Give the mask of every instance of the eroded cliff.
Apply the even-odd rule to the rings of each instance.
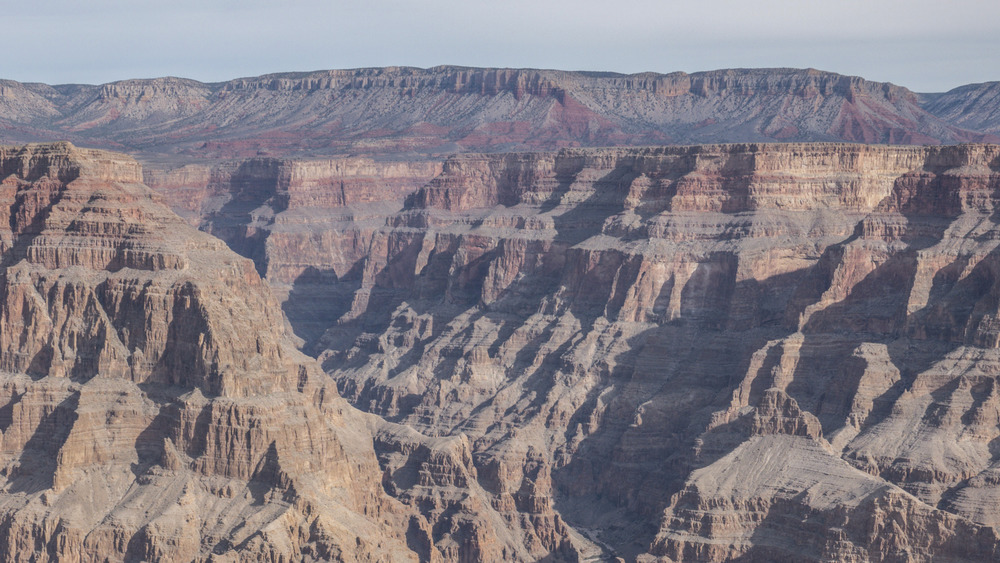
[[[985,560],[999,556],[994,495],[1000,415],[995,389],[1000,306],[997,257],[1000,147],[989,145],[930,147],[796,144],[576,150],[555,153],[455,156],[372,235],[363,255],[335,251],[343,261],[323,267],[331,286],[354,289],[314,349],[346,398],[357,407],[428,435],[469,441],[470,473],[507,525],[551,550],[561,533],[579,556],[671,561],[730,560]],[[351,240],[352,226],[331,225],[332,239]],[[287,304],[299,298],[293,286],[285,305],[293,327],[298,323]]]
[[[1000,146],[886,147],[840,144],[748,144],[454,156],[441,164],[391,164],[355,159],[298,163],[260,158],[215,168],[190,167],[146,178],[193,223],[222,236],[257,266],[171,214],[139,183],[140,170],[130,159],[56,145],[0,152],[9,229],[0,234],[5,269],[0,357],[7,406],[0,408],[4,533],[13,553],[110,553],[112,558],[294,557],[444,560],[853,561],[968,561],[1000,558],[998,495],[1000,276]],[[276,304],[322,367],[295,351]]]
[[[129,157],[60,144],[0,149],[0,258],[0,546],[7,561],[218,560],[290,561],[304,558],[384,561],[417,559],[406,543],[404,507],[382,492],[381,476],[367,421],[342,401],[314,361],[297,352],[286,336],[279,306],[248,260],[233,254],[222,242],[187,225],[141,183],[141,168]]]
[[[339,317],[351,299],[359,273],[348,270],[366,255],[375,232],[385,225],[385,217],[401,210],[406,196],[414,192],[441,172],[440,161],[375,161],[363,158],[299,161],[283,159],[257,158],[211,166],[193,164],[165,171],[151,168],[144,171],[145,182],[165,199],[174,210],[196,226],[221,239],[240,255],[253,259],[261,276],[266,277],[280,298],[286,298],[294,282],[298,300],[283,302],[287,311],[298,320],[295,333],[305,340],[307,350],[329,325],[329,319]]]

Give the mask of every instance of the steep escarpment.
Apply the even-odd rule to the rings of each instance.
[[[297,352],[270,288],[259,277],[252,261],[231,252],[223,241],[197,231],[172,212],[141,182],[142,172],[133,159],[65,144],[0,148],[5,223],[0,236],[4,272],[0,278],[0,541],[5,560],[247,560],[443,561],[573,559],[572,532],[555,516],[529,526],[510,527],[478,480],[467,439],[427,436],[350,407],[315,361]],[[376,170],[388,176],[410,170],[356,161],[299,164],[264,160],[245,163],[227,179],[239,178],[238,204],[282,201],[288,212],[322,198],[332,209],[386,196],[384,184],[366,190],[362,172]],[[339,174],[353,177],[334,198],[316,184]],[[184,169],[173,179],[201,178],[197,169]]]
[[[385,225],[385,217],[402,209],[404,199],[442,171],[440,161],[375,161],[363,158],[299,161],[283,159],[257,158],[211,166],[193,164],[165,171],[154,169],[145,170],[145,182],[166,200],[169,205],[192,224],[225,241],[236,252],[255,261],[260,276],[265,277],[280,297],[287,296],[294,282],[298,299],[284,302],[287,312],[297,318],[296,333],[310,344],[329,326],[328,319],[339,317],[352,300],[361,272],[352,266],[366,255],[375,232]]]
[[[343,402],[314,362],[297,352],[287,339],[278,305],[250,261],[235,255],[220,241],[189,227],[141,184],[141,168],[129,157],[60,144],[0,149],[0,206],[5,220],[0,223],[0,469],[0,542],[5,560],[205,560],[214,559],[285,561],[292,559],[416,560],[406,541],[404,507],[384,494],[368,424]]]
[[[667,561],[730,560],[988,560],[998,556],[997,518],[992,507],[999,417],[995,398],[998,331],[997,193],[1000,188],[1000,148],[993,145],[894,147],[826,144],[746,145],[561,151],[557,153],[456,156],[446,161],[440,175],[407,198],[404,210],[386,216],[359,259],[348,253],[331,269],[357,272],[356,288],[313,348],[353,405],[428,436],[455,440],[465,471],[510,529],[541,540],[566,527],[567,548],[581,555]],[[404,448],[383,436],[383,465]],[[299,298],[293,285],[286,304]]]
[[[329,252],[320,241],[312,240],[317,228],[326,230],[331,223],[361,224],[366,213],[388,214],[399,210],[404,198],[441,172],[440,162],[381,162],[360,158],[298,161],[285,159],[255,158],[210,166],[192,164],[169,170],[147,169],[144,174],[145,182],[162,196],[167,204],[195,225],[223,240],[242,255],[254,258],[262,272],[277,280],[292,281],[308,266],[326,266],[321,257]],[[284,246],[289,252],[266,252],[269,244]],[[272,237],[276,239],[285,237],[296,238],[291,242],[268,241]]]
[[[977,128],[982,122],[950,111],[925,110],[924,99],[903,87],[809,69],[735,69],[693,73],[642,73],[630,75],[547,70],[471,68],[443,66],[427,69],[396,67],[275,74],[211,84],[176,78],[128,80],[97,86],[0,83],[0,139],[10,142],[60,139],[129,151],[146,159],[171,162],[263,156],[292,157],[343,155],[436,155],[470,151],[553,150],[562,147],[765,141],[839,141],[925,144],[997,141],[996,131]]]

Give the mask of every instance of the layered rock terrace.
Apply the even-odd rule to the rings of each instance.
[[[928,147],[839,144],[732,144],[658,148],[572,149],[541,153],[469,154],[411,164],[354,158],[305,162],[266,158],[145,173],[129,158],[62,145],[0,149],[7,226],[0,234],[4,270],[0,332],[0,465],[0,526],[10,558],[35,551],[50,559],[83,552],[128,557],[412,560],[869,561],[968,561],[1000,558],[998,495],[1000,280],[1000,145]]]
[[[511,528],[539,538],[562,532],[578,556],[670,561],[733,560],[965,560],[997,557],[996,520],[989,507],[1000,420],[994,402],[997,333],[996,201],[1000,184],[1000,146],[891,147],[839,144],[746,144],[455,156],[445,161],[441,174],[407,196],[400,211],[386,214],[379,228],[329,223],[327,260],[292,284],[283,307],[347,399],[361,409],[428,435],[466,439],[476,479]],[[325,289],[338,305],[320,337],[316,317],[299,320],[296,313]],[[287,288],[286,270],[262,271],[274,286]],[[263,252],[285,253],[270,237]]]
[[[305,557],[379,561],[416,559],[405,539],[406,510],[383,492],[369,428],[339,397],[315,363],[295,350],[285,333],[279,306],[250,261],[231,252],[224,243],[187,225],[142,183],[139,164],[124,155],[80,149],[64,144],[0,148],[0,195],[4,217],[0,231],[0,477],[0,558],[9,561],[79,560],[235,560],[284,561]]]
[[[554,70],[441,67],[426,69],[395,67],[274,74],[208,84],[181,78],[127,80],[101,85],[47,85],[0,81],[0,139],[11,142],[65,139],[82,145],[125,150],[149,162],[171,164],[259,156],[289,157],[390,156],[406,159],[472,151],[550,150],[578,146],[631,146],[670,143],[829,141],[926,144],[1000,141],[998,116],[991,109],[992,95],[979,94],[972,86],[940,94],[916,94],[900,86],[810,69],[733,69],[687,74],[566,72]]]

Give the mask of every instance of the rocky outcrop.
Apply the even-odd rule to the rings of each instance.
[[[194,164],[165,171],[152,168],[144,171],[145,182],[190,223],[225,241],[236,252],[255,261],[260,276],[265,277],[279,296],[286,298],[294,283],[297,299],[284,301],[286,311],[297,319],[296,332],[310,346],[329,325],[329,319],[339,317],[350,303],[361,273],[355,265],[367,255],[374,233],[385,224],[385,217],[401,210],[404,199],[442,171],[438,161],[403,162],[381,161],[359,158],[301,161],[259,158],[207,166]]]
[[[97,86],[52,86],[4,81],[0,87],[0,140],[22,142],[60,138],[96,146],[127,150],[150,161],[186,164],[193,160],[255,157],[328,157],[332,155],[422,155],[426,157],[468,151],[554,150],[562,147],[768,141],[838,141],[925,144],[998,141],[997,131],[960,111],[942,110],[952,102],[931,102],[902,87],[810,69],[735,69],[687,74],[565,72],[550,70],[472,68],[443,66],[427,69],[396,67],[275,74],[211,84],[176,78],[129,80]]]
[[[405,538],[406,508],[385,494],[367,420],[344,403],[313,361],[296,351],[286,336],[279,306],[248,260],[231,253],[222,242],[188,226],[141,184],[141,168],[130,157],[59,144],[0,149],[0,196],[5,220],[0,225],[0,440],[0,557],[9,561],[84,560],[232,560],[285,561],[306,558],[380,561],[418,559]]]
[[[960,561],[997,559],[998,403],[1000,146],[886,147],[846,144],[740,144],[451,156],[441,165],[345,159],[298,163],[266,158],[145,175],[188,219],[175,218],[139,182],[142,173],[131,159],[59,145],[0,152],[8,227],[0,232],[5,270],[0,321],[0,475],[0,530],[12,554],[107,553],[109,557],[208,559],[216,550],[236,558],[484,560],[795,561]],[[276,289],[289,322],[325,370],[295,351],[268,286]],[[190,224],[222,234],[257,264],[236,255]]]
[[[366,215],[377,214],[383,216],[398,210],[403,199],[439,173],[441,164],[434,162],[379,162],[358,158],[349,159],[297,161],[257,158],[209,167],[192,165],[165,171],[150,169],[145,174],[145,182],[161,195],[170,206],[202,229],[225,241],[242,255],[256,259],[262,274],[274,281],[291,283],[309,267],[327,269],[333,264],[322,257],[337,253],[330,249],[330,241],[320,240],[331,224],[362,225]]]
[[[978,526],[948,512],[936,510],[879,479],[850,466],[814,441],[784,437],[750,438],[721,460],[693,472],[685,489],[673,497],[664,519],[664,528],[657,535],[651,550],[656,556],[639,557],[644,561],[724,561],[729,560],[812,561],[847,560],[870,561],[957,561],[988,560],[997,557],[998,538],[994,528]]]

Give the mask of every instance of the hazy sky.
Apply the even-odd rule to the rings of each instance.
[[[171,75],[211,82],[275,72],[399,65],[426,67],[445,64],[639,72],[693,71],[742,67],[810,67],[899,84],[916,91],[942,91],[967,83],[1000,80],[1000,3],[996,0],[658,0],[409,0],[52,0],[2,1],[4,58],[0,59],[0,78],[51,83],[99,83],[122,79]]]

